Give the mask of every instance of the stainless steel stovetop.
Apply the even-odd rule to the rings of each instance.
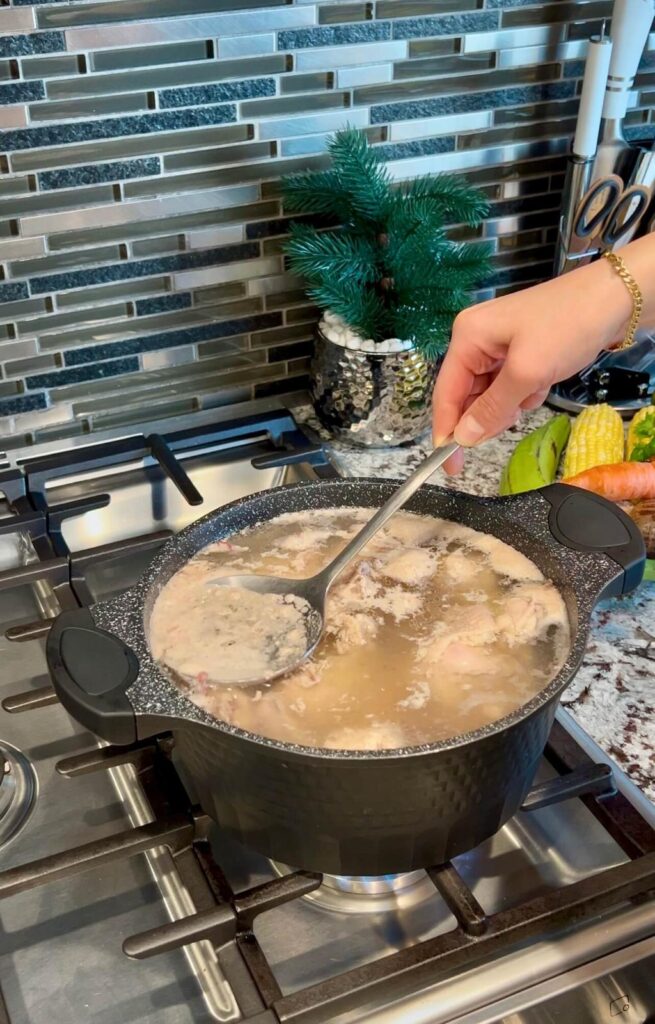
[[[336,472],[328,460],[296,427],[288,412],[264,402],[239,422],[213,413],[155,425],[156,435],[12,454],[0,476],[5,501],[0,510],[0,741],[9,767],[0,782],[0,982],[9,1024],[183,1024],[187,1021],[244,1020],[258,1024],[364,1024],[437,1024],[655,1022],[655,830],[630,803],[630,787],[616,794],[608,768],[598,768],[560,723],[554,730],[531,803],[494,838],[449,866],[387,879],[331,879],[272,863],[228,841],[194,804],[167,738],[126,750],[104,747],[70,720],[50,690],[43,648],[47,622],[60,608],[109,596],[134,581],[167,535],[223,502],[282,482]]]

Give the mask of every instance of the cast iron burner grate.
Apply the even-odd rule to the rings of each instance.
[[[123,747],[97,747],[59,761],[56,771],[68,777],[131,765],[154,815],[152,821],[0,873],[0,899],[136,854],[168,848],[196,912],[151,930],[124,939],[123,951],[138,960],[206,939],[215,947],[243,1018],[253,1024],[312,1024],[366,1003],[373,995],[390,1000],[500,953],[508,953],[519,944],[590,919],[621,904],[644,899],[655,890],[655,832],[622,794],[616,792],[608,765],[595,765],[559,724],[554,725],[545,755],[560,776],[536,786],[528,796],[523,810],[532,811],[567,799],[580,798],[630,860],[488,916],[453,864],[435,865],[426,874],[456,919],[456,928],[289,994],[283,994],[253,928],[259,915],[318,891],[324,879],[319,874],[295,870],[248,889],[235,892],[213,854],[209,839],[210,818],[190,801],[172,760],[173,740],[169,735]],[[0,589],[41,581],[49,583],[61,609],[84,606],[93,600],[84,575],[91,565],[130,551],[154,549],[170,534],[163,531],[71,554],[60,530],[65,517],[108,505],[109,496],[102,494],[55,506],[48,505],[47,481],[83,470],[119,465],[151,453],[192,504],[200,497],[173,453],[208,443],[207,432],[187,431],[165,438],[140,438],[86,448],[25,465],[23,470],[0,474],[0,486],[11,511],[0,523],[0,535],[21,532],[28,537],[38,560],[21,568],[0,571]],[[210,432],[212,438],[266,429],[273,442],[273,450],[260,456],[262,466],[312,459],[320,476],[332,472],[320,450],[308,444],[287,413],[274,422],[248,419]],[[16,714],[57,701],[51,686],[5,699],[3,709]],[[24,642],[47,634],[51,622],[41,620],[9,630],[9,639]]]
[[[372,996],[395,998],[409,988],[436,981],[474,963],[511,950],[519,944],[594,917],[629,900],[643,898],[655,889],[655,834],[628,801],[616,791],[607,765],[594,765],[558,724],[554,726],[545,756],[564,775],[535,787],[526,801],[525,810],[536,809],[579,796],[631,859],[627,862],[492,915],[487,915],[452,863],[431,867],[427,874],[457,921],[456,929],[284,996],[253,931],[258,916],[317,890],[323,881],[321,875],[297,870],[244,891],[234,892],[214,856],[208,838],[210,819],[190,802],[171,759],[173,740],[168,736],[127,747],[101,747],[61,760],[56,769],[68,778],[125,764],[133,765],[156,816],[153,822],[0,873],[0,899],[126,857],[165,845],[173,856],[184,885],[195,896],[196,913],[123,940],[123,951],[133,959],[147,958],[206,938],[218,950],[231,944],[248,971],[225,971],[240,1007],[253,1007],[253,984],[258,998],[255,1012],[244,1012],[244,1019],[261,1024],[294,1021],[305,1024],[329,1008],[333,1016],[352,1008]]]

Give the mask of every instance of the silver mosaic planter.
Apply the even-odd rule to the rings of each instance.
[[[311,370],[312,379],[311,390],[316,413],[321,422],[337,438],[355,445],[370,447],[396,446],[413,441],[428,430],[431,420],[431,397],[439,362],[429,361],[414,348],[388,354],[348,349],[328,339],[319,328]]]

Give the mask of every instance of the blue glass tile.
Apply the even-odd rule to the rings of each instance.
[[[333,46],[331,45],[354,44],[371,41],[387,40],[391,38],[391,26],[389,22],[365,22],[331,27],[290,30],[283,30],[278,33],[278,49],[283,50]]]
[[[52,388],[63,385],[111,377],[123,374],[136,372],[140,369],[139,360],[135,357],[96,363],[88,366],[79,366],[75,368],[51,373],[37,375],[26,378],[27,389]]]
[[[335,219],[317,215],[298,215],[284,218],[279,218],[251,223],[246,225],[246,239],[257,239],[283,235],[287,233],[291,222],[311,225],[318,227],[335,226]]]
[[[75,366],[120,356],[128,356],[151,351],[158,351],[179,346],[223,338],[282,325],[282,317],[279,312],[275,312],[196,326],[167,332],[132,338],[121,341],[72,350],[65,353],[65,366]]]
[[[24,395],[12,398],[0,400],[0,416],[4,416],[39,410],[46,408],[46,396],[42,394]]]
[[[310,340],[278,346],[269,349],[269,362],[279,362],[311,355],[314,350],[314,341]]]
[[[450,95],[422,100],[390,103],[374,106],[371,110],[371,124],[384,123],[390,121],[400,121],[439,115],[492,109],[508,106],[517,106],[545,100],[569,99],[575,95],[576,84],[573,80],[564,82],[545,83],[456,95]]]
[[[539,194],[531,196],[522,196],[493,203],[491,209],[493,218],[504,217],[509,217],[532,212],[544,212],[551,209],[557,210],[561,205],[561,197],[556,191],[548,194]]]
[[[639,124],[641,125],[627,126],[625,129],[625,135],[628,141],[643,142],[655,139],[655,124]]]
[[[103,119],[86,122],[79,121],[4,132],[0,133],[0,150],[11,151],[118,137],[152,133],[194,127],[232,123],[236,122],[236,108],[230,104],[175,111],[166,111],[150,114]]]
[[[0,284],[0,302],[10,302],[28,298],[29,294],[27,286],[24,282],[6,282]]]
[[[239,261],[259,256],[259,247],[255,242],[242,244],[195,252],[177,253],[171,256],[138,261],[118,263],[78,271],[74,271],[34,278],[30,282],[33,295],[135,278]]]
[[[165,89],[160,92],[160,107],[167,108],[185,107],[197,104],[209,104],[258,97],[266,97],[275,95],[276,89],[274,80],[270,78],[231,82],[223,82],[200,86]]]
[[[44,99],[45,95],[45,89],[42,81],[27,81],[23,82],[14,82],[7,84],[0,85],[0,105],[25,102]]]
[[[486,0],[485,6],[489,9],[507,9],[528,6],[535,6],[535,0]]]
[[[393,29],[393,39],[403,39],[456,35],[468,32],[495,30],[498,26],[499,20],[498,12],[487,12],[466,13],[409,19],[402,19],[394,22]]]
[[[51,190],[103,182],[116,182],[132,178],[159,174],[161,169],[160,161],[158,156],[140,159],[86,165],[43,172],[38,175],[39,186],[41,190]]]
[[[583,60],[572,60],[564,62],[563,67],[563,77],[568,79],[571,78],[580,78],[584,75],[585,61]]]
[[[263,398],[281,394],[290,393],[294,391],[304,391],[309,390],[310,384],[310,379],[307,374],[295,377],[290,377],[266,383],[256,384],[254,391],[255,398]]]
[[[516,268],[510,268],[493,272],[487,282],[481,287],[499,287],[525,283],[544,278],[551,275],[552,269],[552,259],[542,264],[531,264]]]
[[[433,154],[451,152],[455,150],[455,136],[414,140],[392,144],[377,146],[376,151],[384,161],[388,161]]]
[[[143,316],[187,308],[191,306],[191,293],[177,293],[169,295],[148,299],[138,300],[136,303],[136,312],[137,316]]]
[[[29,35],[17,35],[0,37],[0,57],[14,57],[35,54],[51,53],[65,50],[65,42],[63,33],[55,31],[29,33]]]

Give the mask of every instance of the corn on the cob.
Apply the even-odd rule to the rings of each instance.
[[[647,461],[655,458],[655,408],[647,405],[636,413],[629,424],[627,442],[627,458],[631,461]]]
[[[570,477],[596,466],[621,462],[624,455],[624,439],[623,424],[620,414],[607,404],[588,406],[573,423],[564,459],[563,477]]]

